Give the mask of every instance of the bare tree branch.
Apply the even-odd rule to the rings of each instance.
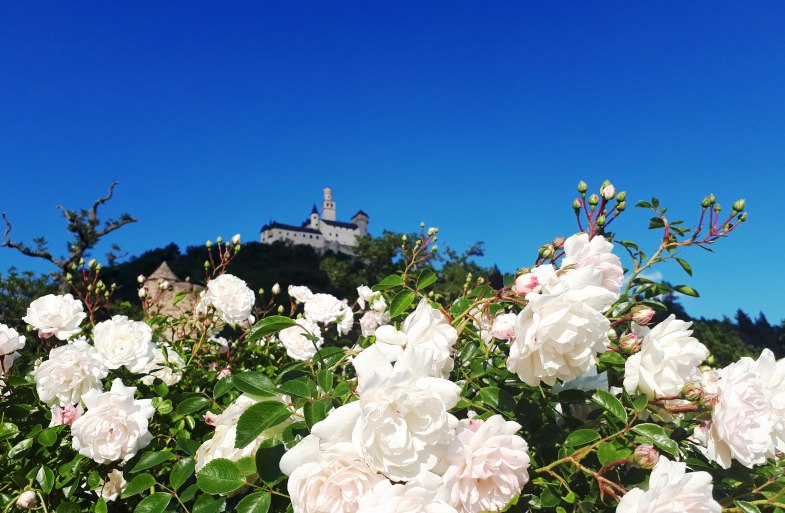
[[[33,250],[20,243],[13,242],[10,238],[10,233],[12,229],[12,226],[5,212],[2,216],[6,226],[4,233],[4,241],[2,246],[12,248],[27,256],[45,259],[49,261],[58,267],[62,268],[63,262],[53,256],[47,251]]]

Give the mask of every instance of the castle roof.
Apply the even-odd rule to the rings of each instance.
[[[280,223],[273,221],[272,223],[264,225],[261,230],[263,232],[267,230],[276,228],[291,231],[307,233],[316,234],[322,235],[320,231],[302,226],[301,227]]]
[[[156,280],[160,279],[165,280],[172,282],[181,282],[180,278],[174,273],[165,261],[160,264],[160,265],[146,280]]]
[[[333,221],[322,219],[321,222],[326,224],[329,225],[339,227],[352,229],[356,229],[358,228],[356,224],[354,223],[345,222],[337,221]]]
[[[314,204],[312,208],[311,214],[317,214],[318,216],[318,211],[316,205]]]
[[[353,217],[352,215],[352,219],[356,218],[358,216],[362,215],[369,218],[369,215],[365,212],[363,210],[359,210]]]

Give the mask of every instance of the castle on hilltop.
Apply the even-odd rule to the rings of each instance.
[[[333,199],[331,187],[325,187],[321,217],[315,204],[308,218],[299,226],[289,225],[273,221],[269,224],[264,225],[261,230],[261,243],[272,243],[276,241],[290,241],[294,244],[302,244],[314,247],[320,254],[328,250],[351,254],[357,238],[367,235],[367,228],[369,220],[368,214],[360,210],[351,218],[351,222],[336,221],[336,204]]]

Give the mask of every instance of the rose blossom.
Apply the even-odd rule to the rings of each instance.
[[[430,472],[424,472],[405,484],[394,484],[385,479],[377,483],[372,490],[361,497],[358,502],[359,508],[356,513],[458,513],[456,509],[448,503],[447,491],[442,485],[442,478]]]
[[[351,308],[347,305],[344,305],[343,312],[340,318],[337,326],[337,330],[339,335],[344,335],[348,334],[351,330],[354,324],[354,315]]]
[[[691,323],[678,320],[671,314],[668,318],[650,330],[633,325],[633,333],[643,335],[639,351],[628,358],[625,365],[624,387],[628,393],[632,394],[638,391],[648,396],[650,399],[677,395],[687,383],[700,381],[700,373],[698,367],[708,356],[708,349],[696,339],[691,336]]]
[[[75,299],[71,294],[59,295],[49,294],[33,301],[27,309],[27,313],[23,320],[37,330],[43,339],[53,335],[62,340],[66,340],[80,331],[79,325],[86,318],[81,301]]]
[[[376,330],[376,345],[389,361],[393,362],[400,358],[406,347],[420,347],[430,349],[432,356],[432,375],[441,376],[447,375],[453,369],[453,360],[450,355],[458,337],[457,332],[438,309],[431,307],[427,300],[422,299],[415,310],[405,320],[400,331],[391,326],[383,326]]]
[[[366,311],[359,321],[363,337],[369,337],[373,335],[378,327],[387,323],[390,319],[389,314],[385,312],[381,313],[374,311]]]
[[[524,439],[515,434],[522,428],[518,423],[506,420],[500,415],[494,415],[484,421],[475,419],[461,420],[454,436],[448,447],[445,459],[450,465],[444,474],[443,479],[450,492],[450,503],[454,505],[460,513],[475,513],[500,510],[520,492],[529,479],[528,470],[529,465],[528,446]]]
[[[765,351],[756,362],[747,356],[718,371],[719,379],[711,420],[696,428],[694,437],[705,446],[704,452],[708,458],[715,461],[724,468],[731,467],[731,460],[735,459],[748,468],[763,464],[778,451],[785,451],[785,431],[783,427],[785,420],[775,399],[776,391],[767,379],[772,376],[767,372],[773,367],[774,357],[770,351]],[[775,386],[782,387],[781,381]]]
[[[11,354],[24,347],[25,343],[25,337],[20,335],[16,330],[0,322],[0,356]]]
[[[199,305],[202,309],[206,306],[212,305],[223,321],[232,324],[237,324],[248,319],[251,314],[255,301],[254,293],[247,285],[245,281],[230,274],[222,274],[208,282],[206,290]]]
[[[98,496],[103,498],[107,502],[111,502],[117,499],[123,491],[127,488],[128,484],[124,478],[123,473],[117,469],[113,469],[108,475],[106,480],[101,479],[99,488],[95,491]]]
[[[503,313],[496,316],[491,327],[490,333],[495,339],[506,340],[511,339],[515,337],[516,314],[510,313]]]
[[[521,380],[532,386],[537,386],[542,382],[552,386],[557,380],[568,381],[585,373],[594,362],[594,356],[607,348],[610,322],[601,312],[608,308],[614,299],[614,295],[601,286],[601,273],[590,267],[571,270],[559,276],[551,266],[538,266],[543,278],[539,281],[545,284],[541,293],[530,293],[525,297],[529,302],[517,317],[516,336],[511,342],[507,368],[518,375]]]
[[[704,471],[687,473],[685,463],[671,461],[661,456],[649,479],[648,490],[637,488],[632,489],[624,495],[617,506],[616,513],[657,513],[662,512],[697,513],[721,513],[722,507],[712,498],[712,478],[710,474]]]
[[[51,406],[57,405],[66,407],[79,403],[82,396],[91,390],[102,390],[102,379],[108,375],[108,370],[103,359],[94,347],[89,344],[85,338],[79,338],[64,346],[56,347],[50,351],[48,359],[42,363],[34,370],[33,375],[36,382],[36,389],[41,401]]]
[[[57,406],[52,407],[51,412],[52,412],[52,416],[49,427],[53,427],[63,425],[72,425],[74,421],[78,419],[84,412],[84,410],[80,404],[75,405],[69,405],[64,408]]]
[[[31,490],[26,490],[19,495],[16,501],[16,506],[20,509],[32,509],[36,507],[38,501],[37,496],[35,491]]]
[[[146,385],[152,385],[156,377],[169,386],[176,384],[182,379],[185,366],[185,361],[175,350],[170,347],[165,347],[166,351],[161,347],[156,347],[155,352],[155,357],[141,371],[147,375],[139,380]]]
[[[601,272],[602,276],[601,285],[615,295],[614,299],[618,297],[624,280],[624,272],[619,257],[612,253],[613,244],[606,241],[603,236],[597,235],[590,240],[587,233],[581,233],[569,237],[564,244],[565,255],[561,267],[572,266],[576,268],[591,267]]]
[[[153,437],[148,430],[148,422],[155,412],[150,399],[134,400],[135,387],[125,387],[120,379],[116,377],[110,391],[102,393],[98,390],[91,389],[81,397],[88,410],[72,424],[73,448],[83,455],[92,459],[99,464],[103,464],[118,460],[127,461],[152,441]]]
[[[279,332],[278,337],[290,357],[297,360],[306,361],[311,360],[317,351],[317,347],[321,347],[323,343],[321,330],[316,323],[308,319],[295,319],[296,326],[292,326]],[[312,335],[319,339],[315,342],[305,337],[305,335]]]
[[[304,303],[304,312],[305,318],[314,322],[325,324],[331,323],[339,320],[343,315],[345,306],[343,302],[338,299],[333,295],[319,293],[314,295]]]
[[[152,334],[152,329],[143,322],[130,320],[125,316],[116,315],[109,320],[97,324],[94,329],[94,340],[95,348],[104,360],[108,368],[113,370],[125,365],[131,372],[141,372],[155,356],[156,345],[151,342]]]
[[[294,300],[299,303],[303,303],[309,300],[313,297],[313,293],[308,287],[304,286],[296,286],[290,285],[288,288],[288,293],[290,297]]]
[[[517,277],[512,288],[518,295],[524,296],[531,292],[537,292],[541,286],[535,273],[528,272]]]

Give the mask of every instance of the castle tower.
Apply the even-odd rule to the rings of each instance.
[[[310,228],[318,230],[319,228],[319,215],[316,206],[314,205],[310,214],[309,219],[310,217],[310,222],[309,226]]]
[[[322,219],[329,221],[336,221],[336,206],[333,200],[332,195],[332,189],[329,187],[324,187],[324,197],[322,209]]]
[[[360,210],[352,217],[351,222],[357,226],[359,231],[358,236],[364,236],[368,235],[367,228],[369,220],[369,216],[364,211]]]

